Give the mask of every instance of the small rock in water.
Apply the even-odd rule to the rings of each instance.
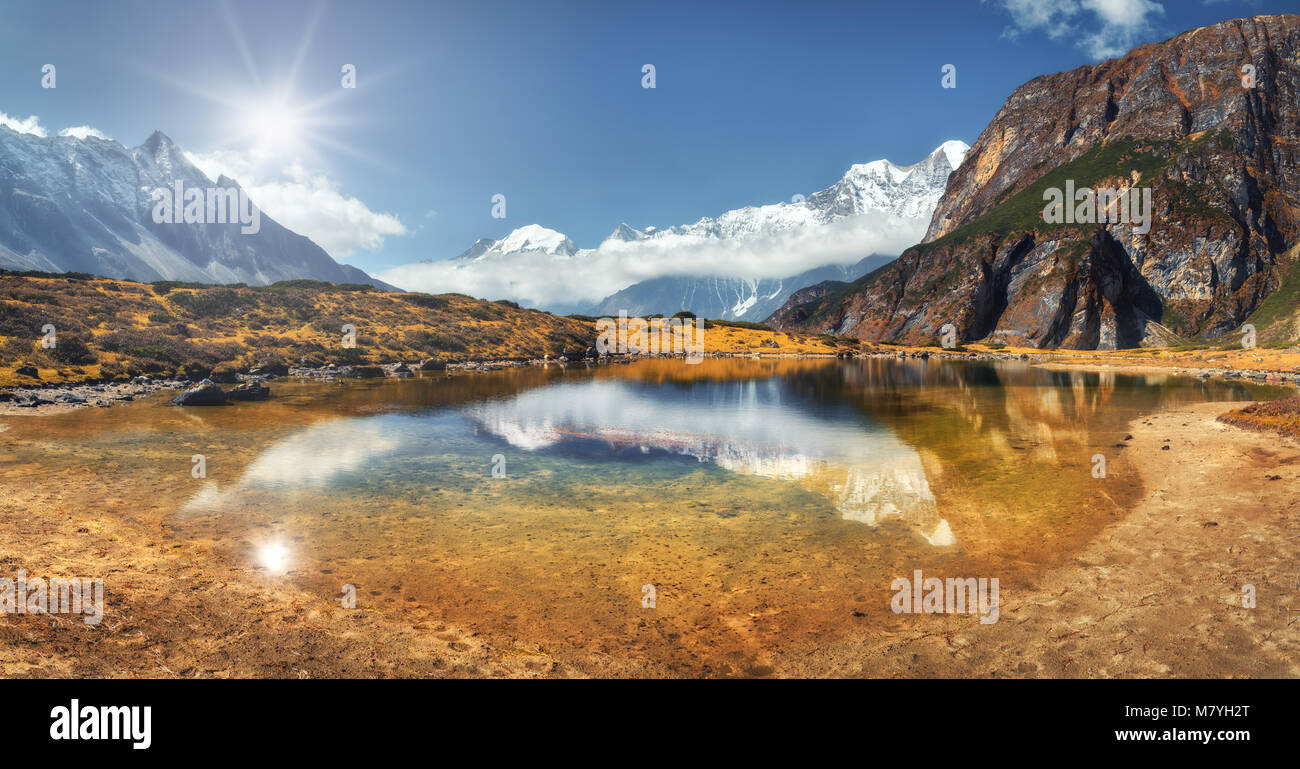
[[[268,399],[270,395],[270,389],[259,382],[247,382],[234,388],[229,392],[227,397],[231,400],[240,401],[263,401]]]
[[[227,396],[221,389],[210,380],[205,379],[197,386],[187,390],[173,398],[173,405],[191,406],[220,405],[227,403]]]

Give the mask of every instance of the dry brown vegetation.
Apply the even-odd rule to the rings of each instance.
[[[458,294],[391,293],[363,286],[292,280],[264,287],[203,285],[166,282],[147,284],[74,274],[61,275],[0,272],[0,387],[177,373],[192,377],[223,368],[244,370],[261,365],[371,364],[439,358],[449,361],[527,359],[555,356],[595,343],[594,319],[580,316],[560,317],[504,301],[485,301]],[[707,321],[704,346],[708,355],[826,355],[858,350],[858,341],[775,332],[762,325]],[[57,344],[52,350],[41,347],[42,328],[48,324],[56,328]],[[355,348],[342,348],[344,324],[355,327]],[[28,365],[38,370],[35,377],[16,373]]]
[[[1254,403],[1222,415],[1218,419],[1223,422],[1248,429],[1267,432],[1275,432],[1290,436],[1300,436],[1300,395],[1278,400]]]
[[[41,276],[0,274],[0,385],[180,372],[201,373],[223,365],[239,369],[271,363],[319,365],[414,361],[436,357],[451,360],[538,357],[593,343],[594,331],[588,322],[520,308],[512,303],[483,301],[456,294],[433,295],[384,292],[364,286],[344,286],[308,281],[290,281],[265,287],[215,286],[169,283],[145,284],[79,276]],[[56,328],[57,344],[52,350],[41,347],[42,328],[48,324]],[[343,325],[355,326],[355,348],[343,348]],[[23,364],[37,367],[41,379],[15,374]]]

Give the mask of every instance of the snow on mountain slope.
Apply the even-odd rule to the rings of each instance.
[[[962,142],[949,140],[913,166],[899,166],[885,159],[854,165],[835,184],[800,201],[741,208],[679,226],[634,228],[623,222],[594,249],[582,249],[561,233],[533,223],[519,228],[499,240],[481,239],[456,259],[406,265],[384,273],[383,278],[414,289],[434,292],[455,291],[491,299],[509,299],[544,308],[607,306],[611,298],[666,314],[691,307],[669,307],[700,291],[717,295],[708,302],[710,317],[765,317],[802,285],[789,285],[790,276],[829,266],[849,268],[869,254],[895,254],[921,240],[948,178],[969,148]],[[665,278],[685,281],[679,285],[664,284]],[[841,272],[817,280],[846,278]]]
[[[221,176],[215,183],[189,162],[180,148],[161,132],[155,132],[143,145],[129,149],[116,142],[91,135],[44,137],[22,133],[0,126],[0,268],[60,272],[71,271],[144,281],[177,280],[212,283],[265,284],[288,279],[310,279],[341,283],[365,283],[391,288],[354,267],[339,264],[311,240],[292,232],[261,212],[259,231],[243,234],[240,223],[180,224],[157,223],[153,219],[155,189],[170,189],[177,179],[188,189],[239,189],[235,181]]]
[[[715,277],[664,277],[640,282],[609,296],[594,306],[582,309],[582,313],[597,316],[613,316],[624,310],[631,316],[668,315],[685,310],[704,318],[761,322],[785,304],[791,294],[805,287],[826,281],[852,281],[891,261],[893,257],[872,255],[853,265],[826,265],[792,276],[776,279],[758,279]]]
[[[563,258],[578,254],[580,250],[573,241],[562,233],[534,224],[516,229],[500,241],[496,241],[489,238],[481,238],[469,249],[455,258],[460,261],[475,262],[495,259],[509,254],[534,253]]]

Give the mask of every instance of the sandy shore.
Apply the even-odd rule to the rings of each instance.
[[[1146,497],[1082,548],[1015,589],[1003,588],[1000,622],[984,626],[968,615],[909,615],[901,633],[856,621],[846,605],[844,634],[767,650],[771,676],[886,676],[886,677],[1298,676],[1300,666],[1300,443],[1223,425],[1214,418],[1238,404],[1217,403],[1166,411],[1132,423],[1125,458],[1141,475]],[[602,655],[606,667],[574,666],[552,657],[528,638],[496,643],[414,611],[399,614],[343,609],[339,603],[240,565],[206,544],[172,538],[163,524],[122,511],[120,499],[106,498],[99,514],[67,505],[59,485],[0,478],[0,575],[105,575],[108,610],[101,626],[87,626],[78,615],[11,615],[0,617],[0,673],[5,676],[324,677],[357,676],[534,676],[639,675],[634,648]],[[1242,608],[1244,584],[1256,586],[1257,607]]]
[[[867,633],[810,660],[784,660],[783,672],[790,675],[825,675],[828,668],[843,674],[898,677],[1300,677],[1300,536],[1300,444],[1288,439],[1245,431],[1216,422],[1214,417],[1240,404],[1206,403],[1164,412],[1133,422],[1126,456],[1142,475],[1146,498],[1066,563],[1039,576],[1027,589],[1002,591],[1000,621],[986,626],[967,616],[917,616],[916,631],[884,640]],[[1256,607],[1243,608],[1244,585],[1255,586]]]
[[[0,615],[0,675],[7,677],[425,677],[429,676],[528,677],[552,672],[549,659],[523,650],[490,649],[468,632],[413,616],[397,622],[375,611],[343,609],[341,603],[296,589],[258,571],[241,568],[204,547],[168,538],[163,528],[125,515],[89,515],[61,505],[58,491],[23,489],[0,479],[0,526],[7,533],[0,548],[0,575],[12,578],[21,568],[33,577],[103,575],[106,610],[100,625],[88,626],[80,615]]]

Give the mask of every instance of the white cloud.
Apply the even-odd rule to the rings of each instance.
[[[72,137],[83,140],[92,136],[100,139],[109,140],[110,138],[99,130],[87,125],[64,128],[57,135],[67,137]]]
[[[362,200],[342,194],[339,183],[323,174],[311,172],[296,160],[280,167],[271,167],[243,153],[227,150],[204,154],[186,153],[189,160],[213,180],[224,175],[239,182],[260,209],[286,227],[309,238],[336,259],[351,256],[360,250],[377,251],[383,247],[385,237],[405,235],[408,231],[396,215],[372,211]]]
[[[1152,18],[1164,14],[1164,6],[1152,0],[995,0],[1012,17],[1012,25],[1005,33],[1012,38],[1027,32],[1042,32],[1052,39],[1061,39],[1071,35],[1080,37],[1078,44],[1093,58],[1098,60],[1121,55],[1142,42],[1153,32]]]
[[[21,119],[7,115],[6,113],[0,112],[0,124],[20,133],[30,134],[40,137],[45,137],[48,135],[46,129],[39,124],[39,120],[37,116],[33,115],[25,119]]]
[[[922,239],[926,223],[877,214],[864,214],[823,225],[809,226],[742,240],[675,235],[640,241],[612,241],[568,259],[556,259],[541,252],[519,252],[466,263],[453,260],[404,265],[382,272],[381,279],[414,291],[434,293],[456,292],[489,299],[510,298],[536,308],[597,301],[634,283],[664,276],[707,276],[753,278],[785,278],[811,268],[832,264],[853,264],[871,253],[896,254]]]

